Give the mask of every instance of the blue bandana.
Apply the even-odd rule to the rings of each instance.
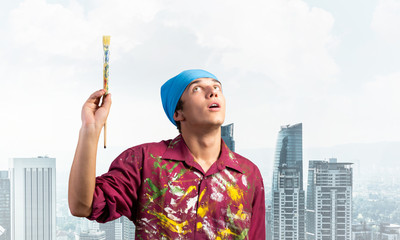
[[[178,101],[188,85],[194,80],[200,78],[212,78],[218,80],[214,75],[204,70],[198,69],[193,69],[191,70],[186,70],[182,72],[176,76],[170,79],[162,85],[161,90],[161,98],[164,110],[167,116],[172,123],[176,126],[176,122],[173,118]]]

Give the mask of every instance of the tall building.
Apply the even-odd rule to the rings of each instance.
[[[266,240],[272,240],[272,231],[271,227],[272,223],[272,209],[270,205],[269,204],[266,208]]]
[[[106,238],[106,235],[104,231],[96,230],[90,230],[88,231],[84,231],[80,233],[79,232],[78,239],[83,240],[108,240],[108,238]]]
[[[233,136],[234,124],[232,123],[225,126],[221,126],[221,134],[222,138],[228,147],[231,151],[235,152],[235,142],[233,138]]]
[[[51,240],[56,240],[56,197],[55,193],[56,181],[56,158],[39,157],[37,158],[16,158],[10,159],[10,169],[11,195],[11,239],[16,240],[23,239],[28,240],[32,239]]]
[[[306,228],[306,236],[307,240],[352,240],[352,179],[353,179],[351,163],[337,163],[336,158],[332,158],[327,161],[310,161],[309,164],[307,192],[307,204],[306,217],[307,221]]]
[[[98,223],[94,221],[90,221],[82,217],[79,227],[80,228],[75,231],[80,232],[80,235],[88,237],[88,234],[94,238],[101,237],[102,239],[104,233],[105,239],[110,240],[131,240],[135,239],[135,227],[134,223],[125,216],[121,216],[121,217],[112,221],[105,223]]]
[[[11,238],[10,221],[10,180],[8,176],[8,171],[0,171],[0,240],[8,240]]]
[[[132,221],[127,218],[128,217],[123,216],[119,219],[121,219],[122,227],[122,233],[123,231],[122,238],[124,240],[130,240],[135,239],[135,226]]]
[[[379,231],[374,233],[374,239],[379,240],[396,240],[400,239],[400,225],[386,223],[382,223],[379,227]]]
[[[119,218],[112,221],[105,223],[103,223],[99,224],[99,228],[100,230],[105,232],[105,236],[107,240],[122,240],[122,225],[121,218]]]
[[[0,224],[0,240],[9,240],[7,239],[5,233],[6,235],[6,231],[5,228],[3,228]]]
[[[274,166],[273,170],[272,191],[272,239],[277,240],[304,240],[305,236],[305,219],[304,215],[305,209],[305,196],[303,188],[302,145],[302,124],[300,124],[282,126],[277,139]]]
[[[352,240],[371,240],[373,239],[373,235],[372,224],[368,224],[365,222],[364,222],[360,224],[352,224]]]

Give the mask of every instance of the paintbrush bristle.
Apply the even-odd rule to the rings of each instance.
[[[110,36],[103,36],[103,45],[110,45]]]

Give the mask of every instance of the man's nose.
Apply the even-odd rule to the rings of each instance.
[[[218,97],[218,93],[216,89],[213,87],[212,86],[207,94],[208,97],[210,98],[214,97]]]

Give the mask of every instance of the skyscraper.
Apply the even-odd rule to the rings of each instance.
[[[305,207],[305,199],[303,187],[302,146],[302,124],[300,124],[282,126],[278,136],[276,147],[272,185],[272,239],[277,240],[285,239],[286,240],[303,240],[305,237],[305,219],[304,215]]]
[[[55,195],[56,177],[56,163],[55,158],[41,157],[36,158],[16,158],[10,159],[11,200],[11,240],[26,239],[24,240],[36,239],[51,240],[56,239],[56,199]]]
[[[135,239],[135,226],[132,221],[127,218],[128,217],[123,216],[120,218],[121,220],[123,232],[123,236],[122,234],[123,240],[130,240]]]
[[[103,223],[99,224],[99,228],[100,230],[105,232],[106,239],[109,240],[122,240],[123,234],[122,230],[122,225],[121,218],[119,218],[112,221],[105,223]]]
[[[235,150],[235,142],[233,138],[233,136],[234,124],[232,123],[225,126],[221,126],[221,134],[222,138],[230,150],[234,152]]]
[[[351,240],[352,236],[351,232],[352,224],[352,163],[337,163],[336,158],[332,158],[327,161],[309,161],[307,194],[306,227],[306,236],[307,240],[322,240],[326,239],[333,240]]]
[[[266,240],[272,240],[272,231],[271,227],[272,223],[272,209],[270,205],[269,204],[266,208]]]
[[[6,237],[6,232],[5,228],[3,228],[0,224],[0,240],[8,240]]]
[[[8,175],[8,171],[0,171],[0,240],[9,240],[11,236],[10,231],[10,181]]]
[[[396,240],[400,239],[400,225],[394,224],[385,223],[381,223],[379,227],[379,231],[374,233],[374,239],[381,240]]]
[[[84,240],[107,240],[106,235],[104,231],[96,230],[91,230],[87,231],[84,231],[78,234],[79,238],[77,239]]]
[[[374,224],[370,223],[369,224],[364,221],[362,223],[358,224],[352,224],[352,240],[372,240],[373,238],[373,225]]]

